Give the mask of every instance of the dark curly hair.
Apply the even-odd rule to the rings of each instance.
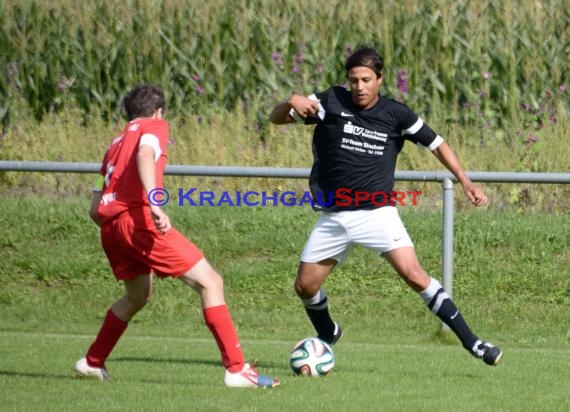
[[[165,99],[163,91],[157,86],[147,84],[143,84],[135,87],[127,93],[123,100],[122,104],[129,121],[139,117],[147,117],[152,116],[160,107],[164,112],[165,106]]]

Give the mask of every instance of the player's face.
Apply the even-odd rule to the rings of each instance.
[[[367,109],[375,105],[379,98],[378,92],[382,81],[382,76],[378,77],[374,71],[367,67],[354,67],[348,71],[348,79],[353,101],[356,105],[364,109]]]

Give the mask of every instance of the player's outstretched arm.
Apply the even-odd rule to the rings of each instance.
[[[474,206],[479,207],[485,205],[487,202],[487,197],[481,188],[473,184],[470,178],[465,173],[458,158],[447,143],[443,142],[432,152],[438,159],[457,179],[462,185],[465,195]]]

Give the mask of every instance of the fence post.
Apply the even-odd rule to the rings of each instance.
[[[443,222],[442,245],[442,278],[443,288],[452,299],[453,273],[453,256],[454,234],[454,182],[449,178],[444,178],[442,182],[443,186]],[[449,332],[450,330],[446,324],[442,324],[442,331]]]

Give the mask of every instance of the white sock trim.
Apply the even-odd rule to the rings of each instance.
[[[327,298],[326,294],[322,288],[320,288],[316,295],[311,298],[305,299],[301,299],[302,302],[305,307],[315,305],[321,302]],[[323,308],[327,306],[328,302],[327,301],[323,307]],[[321,309],[321,307],[317,307],[319,308],[314,308],[317,309]]]
[[[445,299],[449,299],[449,295],[445,292],[441,292],[443,293],[438,294],[436,301],[431,309],[431,311],[435,314],[437,314],[442,304]]]
[[[431,277],[430,278],[430,282],[426,289],[425,289],[419,293],[421,297],[424,301],[427,304],[425,305],[429,304],[437,292],[442,286],[439,281]]]

